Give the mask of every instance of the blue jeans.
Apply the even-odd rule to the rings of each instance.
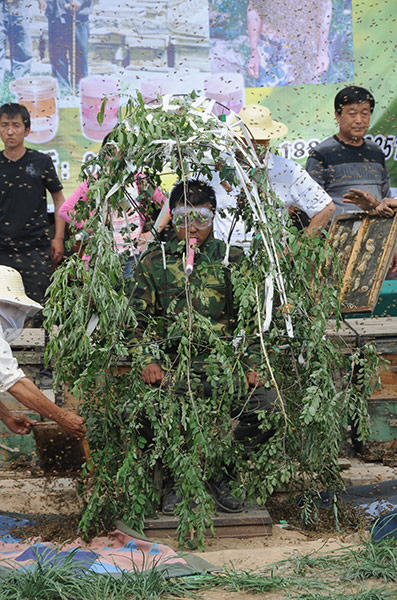
[[[29,15],[25,12],[28,8],[25,2],[14,2],[10,4],[1,1],[0,8],[0,67],[4,67],[4,63],[6,55],[6,43],[8,38],[11,67],[11,74],[13,78],[22,77],[30,71],[33,56],[32,51],[32,43],[30,31],[30,24]]]
[[[48,17],[48,36],[49,54],[53,76],[57,78],[60,86],[70,88],[71,84],[71,80],[70,76],[72,69],[73,53],[73,20],[71,15],[66,15],[61,19],[54,17]],[[77,86],[81,78],[88,75],[88,55],[89,23],[88,19],[80,21],[77,17],[75,24],[75,84]]]

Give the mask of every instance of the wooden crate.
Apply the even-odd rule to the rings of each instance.
[[[40,370],[44,363],[44,347],[45,341],[43,329],[35,329],[24,329],[20,337],[15,340],[11,343],[13,354],[27,377],[29,377],[40,388]],[[31,457],[35,455],[36,449],[36,445],[32,434],[24,435],[18,435],[11,432],[0,420],[0,466],[5,466],[7,462],[19,456],[24,455]],[[40,420],[40,415],[26,408],[9,393],[5,392],[0,394],[0,400],[12,411],[20,414],[24,414],[34,420]],[[50,399],[53,394],[44,392]]]
[[[339,330],[336,329],[335,321],[330,321],[328,325],[327,334],[332,338],[341,340],[343,352],[350,353],[367,342],[372,342],[375,346],[380,359],[379,373],[381,385],[380,389],[374,391],[368,399],[368,411],[370,418],[370,426],[369,441],[374,442],[390,441],[397,437],[397,317],[350,319],[343,322]]]
[[[370,430],[368,438],[368,442],[388,442],[397,439],[397,397],[393,398],[370,398],[368,402],[368,411],[370,418]]]

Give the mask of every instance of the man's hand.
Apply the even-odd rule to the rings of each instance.
[[[376,211],[380,216],[387,217],[393,217],[395,213],[393,209],[397,207],[397,198],[384,198],[380,204],[376,207]]]
[[[54,414],[54,418],[64,432],[72,436],[72,437],[81,438],[85,436],[86,432],[86,428],[84,419],[78,415],[73,411],[67,411],[65,410],[56,416]]]
[[[57,264],[59,264],[63,257],[64,248],[63,239],[55,237],[51,242],[51,252],[52,264],[54,268]]]
[[[40,12],[41,11],[45,11],[47,7],[47,2],[44,0],[38,0],[38,4]]]
[[[159,364],[155,363],[151,363],[142,369],[141,373],[143,381],[148,384],[156,385],[160,385],[163,383],[165,375]]]
[[[249,388],[256,387],[260,385],[258,373],[255,371],[251,371],[245,374],[245,376],[248,389]]]
[[[350,203],[359,206],[362,210],[367,211],[375,210],[379,203],[374,195],[369,192],[354,188],[351,188],[347,193],[343,195],[344,201],[346,203]]]
[[[79,2],[76,0],[72,0],[67,4],[65,4],[65,8],[67,8],[71,10],[71,12],[78,13],[81,8],[81,2]]]
[[[37,421],[32,420],[24,415],[19,415],[12,413],[11,415],[2,417],[2,420],[7,427],[15,434],[26,434],[30,433],[32,427]]]
[[[260,70],[260,57],[257,49],[256,48],[251,50],[251,52],[249,60],[247,64],[247,68],[249,75],[250,75],[255,78],[259,78]]]

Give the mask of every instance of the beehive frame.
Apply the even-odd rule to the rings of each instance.
[[[377,302],[381,287],[387,274],[392,257],[397,237],[397,212],[392,219],[381,217],[374,212],[369,214],[362,212],[341,215],[334,220],[330,229],[330,242],[336,253],[343,278],[340,296],[343,314],[363,312],[372,312]]]

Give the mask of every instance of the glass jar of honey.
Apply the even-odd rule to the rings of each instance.
[[[18,78],[11,82],[11,88],[17,97],[18,103],[23,104],[28,109],[31,119],[31,130],[26,140],[30,142],[39,144],[47,142],[53,139],[57,133],[59,122],[57,99],[58,97],[58,88],[56,79],[48,76],[27,77]]]

